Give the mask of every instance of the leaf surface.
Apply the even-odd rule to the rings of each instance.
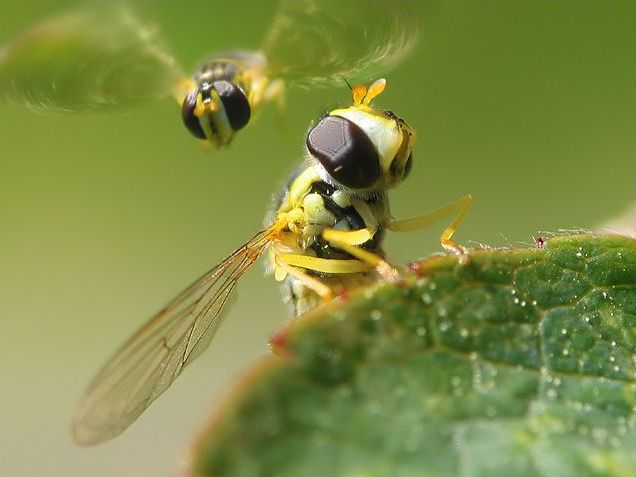
[[[417,263],[399,283],[380,283],[320,308],[287,326],[272,339],[276,355],[265,359],[235,387],[199,439],[192,452],[191,474],[205,476],[394,476],[517,476],[636,476],[636,241],[625,237],[580,235],[549,239],[544,248],[471,251],[469,264],[461,266],[453,256],[434,257]]]

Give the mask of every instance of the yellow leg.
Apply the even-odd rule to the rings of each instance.
[[[289,253],[279,253],[275,256],[277,264],[284,264],[295,267],[324,273],[337,274],[347,274],[368,271],[374,267],[366,262],[354,259],[329,259],[316,257],[305,255]]]
[[[344,251],[357,258],[360,262],[376,269],[384,279],[392,281],[397,279],[399,275],[398,271],[384,260],[383,258],[373,253],[358,246],[372,238],[374,233],[368,229],[363,229],[352,231],[345,231],[328,228],[322,232],[323,238],[332,245]]]
[[[311,289],[321,297],[325,301],[329,300],[333,297],[333,293],[331,289],[317,279],[304,272],[298,268],[288,263],[287,259],[290,256],[296,256],[293,254],[278,254],[275,258],[277,265],[290,275],[300,280],[305,285]]]
[[[471,205],[473,200],[471,195],[467,195],[438,209],[424,215],[408,219],[396,221],[392,221],[385,225],[387,229],[395,231],[411,231],[420,229],[428,226],[452,214],[456,214],[450,225],[444,230],[440,236],[440,242],[443,248],[458,255],[461,262],[467,262],[467,253],[465,248],[455,243],[452,238],[456,230],[464,218]]]

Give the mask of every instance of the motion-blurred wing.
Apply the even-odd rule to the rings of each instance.
[[[282,77],[299,86],[326,86],[341,83],[343,77],[350,81],[363,82],[383,75],[409,53],[417,42],[421,15],[419,0],[283,0],[279,10],[265,39],[262,50],[267,57],[272,77]]]
[[[114,437],[124,431],[154,400],[168,388],[186,366],[199,356],[208,346],[228,306],[233,291],[238,280],[260,256],[275,234],[271,228],[259,233],[175,298],[169,305],[138,330],[106,364],[89,386],[74,417],[72,434],[79,445],[94,445]]]
[[[183,76],[174,59],[162,48],[155,32],[140,22],[127,8],[111,6],[107,3],[94,2],[90,5],[44,21],[36,25],[0,48],[0,94],[11,102],[42,113],[99,111],[134,104],[170,94],[176,84]]]

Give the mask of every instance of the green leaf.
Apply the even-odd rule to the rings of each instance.
[[[325,306],[289,325],[272,340],[277,355],[265,359],[238,385],[198,441],[192,456],[191,473],[200,476],[393,476],[518,476],[636,476],[636,241],[625,237],[581,235],[549,239],[544,248],[472,251],[465,266],[449,255],[421,261],[400,283],[382,283]]]

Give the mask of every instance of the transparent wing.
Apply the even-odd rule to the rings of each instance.
[[[183,76],[177,63],[161,46],[156,32],[137,19],[130,10],[122,6],[113,6],[106,2],[94,2],[90,5],[46,20],[36,25],[0,48],[0,94],[13,103],[43,113],[99,111],[134,104],[170,94],[175,85]]]
[[[324,86],[342,83],[342,78],[353,81],[367,81],[383,75],[409,53],[418,41],[421,14],[418,0],[283,0],[261,48],[268,60],[271,76],[284,78],[301,87]]]
[[[154,400],[168,388],[186,366],[199,356],[208,346],[226,310],[237,282],[261,255],[276,233],[272,227],[259,233],[184,291],[133,335],[111,358],[90,384],[74,417],[72,434],[79,445],[94,445],[114,437],[124,431]]]

